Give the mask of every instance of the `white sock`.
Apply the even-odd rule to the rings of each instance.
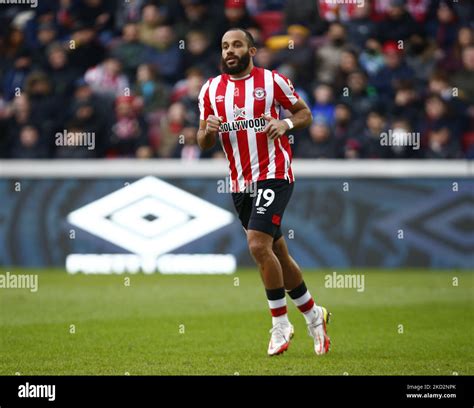
[[[289,323],[288,315],[287,312],[287,308],[286,299],[284,296],[284,298],[276,300],[268,300],[268,302],[272,316],[272,324],[274,325],[278,323],[284,322]]]

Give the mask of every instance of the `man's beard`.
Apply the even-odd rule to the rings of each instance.
[[[227,74],[231,75],[235,75],[240,73],[246,70],[248,67],[250,63],[250,53],[248,53],[239,58],[240,57],[236,56],[233,57],[237,59],[237,63],[234,67],[229,67],[226,62],[222,57],[221,59],[221,63],[222,71]]]

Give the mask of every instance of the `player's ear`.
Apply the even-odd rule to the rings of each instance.
[[[255,56],[257,52],[257,48],[255,47],[250,47],[249,49],[249,53],[251,57],[254,57]]]

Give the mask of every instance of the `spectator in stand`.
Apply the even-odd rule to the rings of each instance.
[[[154,29],[151,42],[152,47],[150,47],[146,58],[146,62],[152,64],[166,81],[171,84],[180,78],[182,78],[182,59],[183,53],[176,42],[175,34],[172,27],[168,25],[163,25]]]
[[[226,31],[232,28],[253,26],[255,23],[248,13],[246,7],[246,0],[225,0],[224,9],[224,20],[219,34],[222,36]]]
[[[434,73],[430,78],[428,85],[428,91],[432,94],[437,94],[447,103],[450,109],[457,116],[457,121],[461,124],[460,122],[464,123],[464,127],[467,127],[466,121],[468,113],[468,105],[462,92],[451,84],[449,77],[444,72],[440,71]]]
[[[37,127],[41,120],[38,116],[33,114],[28,96],[24,93],[23,93],[13,99],[9,107],[4,113],[4,120],[6,124],[6,132],[7,134],[5,143],[9,149],[13,141],[19,133],[21,127],[31,124]]]
[[[129,88],[129,82],[126,76],[122,72],[122,67],[120,62],[117,58],[109,57],[100,64],[88,70],[85,75],[85,80],[91,87],[94,92],[109,98],[114,98],[125,94]]]
[[[318,82],[334,83],[336,70],[340,63],[341,57],[347,44],[345,27],[340,23],[334,21],[329,27],[326,37],[326,43],[319,48],[316,53],[316,61],[315,63],[316,71],[315,75]]]
[[[295,86],[306,88],[312,81],[314,69],[314,52],[310,46],[309,41],[309,37],[310,33],[309,29],[301,25],[293,25],[288,27],[289,43],[292,46],[287,46],[276,53],[273,58],[275,65],[279,66],[277,70],[283,69],[282,66],[288,64],[294,73],[293,80]]]
[[[418,34],[413,34],[408,41],[406,48],[406,59],[407,65],[413,72],[414,77],[413,79],[419,83],[425,85],[429,77],[435,69],[436,64],[435,53],[437,48],[434,42],[429,40],[426,36]]]
[[[88,25],[94,27],[97,32],[102,33],[106,33],[107,36],[111,34],[114,27],[114,15],[115,7],[114,2],[103,0],[80,0],[72,4],[71,11],[72,16],[77,20],[82,21]]]
[[[39,24],[36,38],[38,42],[34,50],[33,55],[33,60],[35,65],[44,67],[46,65],[47,51],[51,44],[53,44],[57,39],[57,29],[54,23],[51,22],[47,23]]]
[[[74,89],[74,83],[79,74],[78,70],[69,63],[67,53],[63,46],[59,43],[55,43],[50,45],[47,51],[47,61],[45,69],[46,74],[51,78],[55,78],[52,84],[54,97],[59,98],[57,102],[66,107],[70,97]]]
[[[393,153],[390,146],[383,146],[381,143],[382,132],[388,132],[388,123],[385,114],[382,109],[373,109],[367,116],[365,127],[362,131],[360,139],[362,158],[368,158],[385,159],[393,157]]]
[[[19,51],[15,56],[13,66],[7,70],[3,79],[3,93],[7,100],[11,100],[13,98],[18,95],[19,91],[23,88],[26,77],[28,76],[32,69],[32,63],[31,52],[26,48]]]
[[[338,93],[343,91],[343,88],[347,86],[348,82],[348,78],[350,74],[360,69],[358,61],[357,53],[353,50],[347,49],[342,52],[340,62],[338,67],[336,71],[334,82],[334,86]]]
[[[425,157],[431,159],[454,159],[462,157],[462,154],[458,142],[455,137],[454,138],[448,124],[444,123],[437,123],[430,131],[428,135],[428,143],[425,152]]]
[[[407,40],[410,36],[416,32],[419,26],[415,22],[411,15],[407,12],[405,0],[390,0],[386,16],[383,21],[379,22],[377,30],[376,36],[381,42]]]
[[[336,157],[344,157],[344,147],[347,141],[351,136],[351,130],[354,126],[353,114],[349,104],[339,102],[336,104],[335,109],[334,115],[335,121],[333,128],[333,132],[334,138],[336,145],[337,150]]]
[[[201,154],[201,150],[197,144],[196,136],[198,128],[191,124],[187,124],[182,130],[182,132],[179,137],[172,157],[185,160],[196,160],[200,158]]]
[[[334,110],[335,112],[334,95],[333,90],[330,85],[326,84],[320,84],[314,88],[313,95],[315,101],[311,108],[312,115],[314,120],[318,120],[332,126],[334,122]]]
[[[191,31],[186,35],[186,47],[184,51],[183,62],[183,67],[195,67],[201,70],[206,78],[217,76],[219,73],[220,56],[213,48],[206,32],[202,30],[197,30]]]
[[[257,53],[255,57],[254,56],[254,61],[257,66],[272,70],[274,65],[274,55],[269,48],[265,47],[261,47],[257,49]]]
[[[393,102],[389,105],[389,112],[392,117],[405,118],[410,124],[418,124],[421,118],[422,112],[422,106],[420,106],[420,100],[414,87],[412,81],[404,80],[397,85]]]
[[[208,38],[212,39],[212,47],[220,47],[221,35],[223,28],[223,12],[222,5],[218,4],[213,4],[211,8],[209,0],[180,0],[183,10],[183,14],[174,26],[177,38],[184,39],[188,32],[198,30],[204,30],[207,34]]]
[[[202,73],[199,69],[194,68],[190,68],[186,74],[186,78],[183,85],[183,90],[184,92],[179,99],[185,108],[186,112],[186,121],[196,126],[199,124],[199,118],[200,114],[198,104],[198,100],[199,94],[204,83],[205,79]]]
[[[140,97],[143,105],[143,109],[146,114],[150,114],[158,110],[164,110],[169,106],[170,92],[168,85],[167,85],[159,79],[155,69],[151,64],[143,64],[138,67],[136,79],[137,79],[133,89],[136,96]]]
[[[347,35],[352,45],[359,51],[363,49],[370,37],[371,39],[376,31],[377,27],[375,22],[370,17],[371,5],[369,1],[364,1],[362,5],[358,5],[355,9],[352,18],[346,22]]]
[[[93,25],[88,25],[80,21],[76,21],[74,25],[73,32],[70,39],[69,48],[70,51],[69,58],[71,65],[79,69],[82,75],[88,68],[96,66],[102,62],[106,54],[105,49],[100,43],[97,38],[96,30]]]
[[[161,157],[166,158],[171,157],[176,148],[178,142],[178,138],[181,133],[186,121],[186,111],[184,105],[179,102],[175,102],[169,108],[166,117],[160,122],[160,137],[157,154]]]
[[[152,151],[148,143],[148,130],[147,125],[143,117],[137,109],[136,102],[136,98],[132,96],[121,96],[116,99],[115,114],[115,122],[112,126],[110,138],[108,145],[107,154],[110,157],[125,157],[148,158],[152,156]]]
[[[365,73],[360,70],[355,70],[348,75],[347,82],[347,88],[341,91],[341,96],[340,100],[349,105],[352,106],[352,111],[356,117],[365,117],[371,109],[372,109],[377,105],[379,101],[376,89],[372,86],[368,86],[368,79]]]
[[[470,27],[466,26],[460,28],[458,32],[456,42],[447,53],[440,50],[441,54],[440,55],[441,59],[439,62],[439,67],[443,70],[448,72],[453,73],[462,69],[463,65],[462,60],[462,53],[464,48],[474,45],[474,31]]]
[[[443,0],[441,1],[434,1],[435,4],[438,3],[436,10],[436,18],[426,25],[427,31],[431,38],[435,39],[439,47],[446,53],[455,43],[459,24],[457,15],[453,6],[453,2]]]
[[[449,105],[444,101],[442,97],[436,94],[430,94],[425,100],[425,112],[419,127],[421,130],[421,138],[422,146],[425,146],[430,134],[431,130],[437,128],[441,125],[450,127],[451,136],[454,138],[459,139],[461,130],[460,125],[449,108]]]
[[[4,63],[9,65],[23,52],[30,49],[25,43],[25,34],[21,29],[11,26],[6,28],[4,44],[0,58],[5,58]],[[31,51],[27,54],[31,57]]]
[[[375,75],[370,79],[370,83],[376,88],[380,96],[386,104],[393,99],[395,90],[400,81],[405,80],[412,80],[414,76],[414,73],[412,69],[408,67],[404,59],[404,55],[403,50],[399,48],[396,42],[392,41],[385,43],[383,49],[385,66]]]
[[[114,101],[93,92],[93,91],[89,84],[82,78],[75,81],[75,87],[72,99],[70,105],[73,109],[68,111],[68,118],[72,117],[74,114],[74,107],[81,102],[86,102],[91,104],[94,106],[94,110],[101,116],[103,122],[107,122],[108,129],[110,126],[110,120],[107,119],[110,117],[110,112],[114,111]]]
[[[362,158],[362,145],[360,141],[358,139],[354,138],[349,138],[346,142],[344,146],[344,150],[343,157],[347,159],[358,159]]]
[[[103,157],[106,151],[106,145],[109,132],[107,122],[91,99],[76,102],[73,106],[73,115],[69,122],[80,128],[80,131],[94,134],[95,142],[95,146],[93,154],[87,154],[87,157],[97,156],[99,157]],[[72,132],[71,129],[66,127],[67,131]]]
[[[319,3],[316,1],[306,1],[302,2],[301,0],[286,0],[284,10],[286,27],[295,24],[301,24],[307,27],[312,27],[313,34],[320,35],[327,31],[328,23],[321,16],[319,10]]]
[[[148,49],[139,39],[139,32],[138,25],[134,23],[129,23],[124,26],[122,33],[122,36],[118,44],[113,47],[112,46],[111,55],[119,60],[122,65],[124,73],[130,81],[136,76],[137,67],[145,62],[148,50]]]
[[[25,91],[28,96],[32,111],[38,119],[41,124],[41,133],[49,138],[58,128],[62,128],[66,113],[61,104],[61,100],[56,98],[52,91],[52,82],[48,76],[43,72],[39,71],[34,71],[26,78],[25,85]],[[53,143],[49,139],[48,144]]]
[[[142,15],[141,20],[138,26],[139,36],[140,42],[146,45],[154,46],[154,33],[155,29],[164,24],[165,18],[160,11],[159,7],[156,5],[151,3],[144,6],[142,10]]]
[[[463,68],[455,73],[452,78],[453,85],[458,87],[460,90],[461,97],[465,99],[468,104],[473,105],[474,103],[474,45],[471,45],[464,48],[462,54],[462,58]]]
[[[18,159],[40,159],[48,157],[48,152],[45,146],[41,143],[40,130],[34,125],[28,123],[14,131],[12,135],[13,139],[12,148],[10,153],[10,157]]]
[[[359,56],[359,62],[361,66],[364,70],[369,76],[373,76],[377,74],[385,65],[384,58],[382,51],[382,46],[379,41],[374,38],[369,38],[366,42],[365,47],[362,51]]]
[[[301,141],[298,146],[298,157],[305,158],[333,158],[337,156],[337,145],[328,123],[321,117],[314,120],[309,130],[310,137],[302,140]]]

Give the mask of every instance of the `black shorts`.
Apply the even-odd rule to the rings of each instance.
[[[275,241],[282,236],[281,226],[281,222],[283,215],[292,193],[294,184],[282,179],[271,179],[259,181],[244,192],[232,193],[233,202],[245,231],[249,229],[260,231],[271,235]]]

